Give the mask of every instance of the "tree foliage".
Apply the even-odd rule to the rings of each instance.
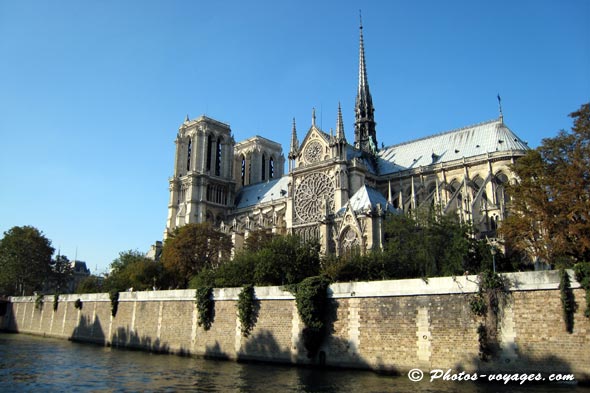
[[[15,226],[4,233],[4,237],[0,241],[0,290],[8,295],[27,295],[41,289],[44,283],[51,272],[50,266],[52,254],[54,250],[51,246],[51,241],[44,236],[41,231],[31,226]]]
[[[489,246],[484,239],[476,239],[469,224],[460,222],[455,215],[444,215],[433,208],[418,211],[413,215],[391,215],[384,221],[385,237],[384,249],[380,251],[373,251],[364,255],[354,254],[338,258],[331,256],[323,260],[322,273],[337,281],[374,280],[425,277],[445,275],[458,275],[467,272],[475,274],[484,269],[492,267],[492,257]],[[498,256],[498,269],[512,270],[502,257]]]
[[[76,294],[95,293],[99,293],[104,292],[103,285],[103,278],[93,275],[91,275],[81,280],[75,290]]]
[[[73,268],[68,258],[64,255],[57,255],[51,262],[50,288],[53,292],[58,294],[68,292],[68,288],[71,281],[73,277]]]
[[[111,264],[111,270],[104,282],[104,289],[108,291],[124,291],[131,288],[135,290],[147,290],[159,285],[162,274],[162,268],[159,263],[147,257],[142,253],[136,250],[129,250],[121,253]]]
[[[590,260],[590,104],[583,104],[579,110],[570,114],[574,121],[571,132],[561,131],[556,137],[543,139],[541,146],[528,152],[525,156],[516,161],[512,168],[519,181],[509,186],[508,190],[511,196],[510,214],[501,227],[502,234],[513,247],[527,254],[534,261],[539,260],[549,263],[559,260],[565,261],[564,265],[568,266],[578,261]]]
[[[164,267],[170,276],[172,286],[180,288],[186,288],[191,278],[203,270],[208,268],[215,269],[224,261],[228,260],[232,246],[231,241],[228,235],[214,229],[210,223],[200,223],[198,224],[190,224],[177,228],[166,240],[163,248],[161,260]]]
[[[190,288],[209,285],[219,287],[237,287],[249,284],[260,285],[284,285],[297,283],[308,277],[317,275],[320,271],[320,246],[316,240],[306,242],[302,242],[299,237],[291,235],[284,236],[274,236],[262,245],[258,247],[242,250],[236,254],[233,260],[225,262],[217,268],[204,269],[191,281]]]

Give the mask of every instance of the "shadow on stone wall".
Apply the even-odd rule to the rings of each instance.
[[[102,327],[99,317],[97,315],[92,322],[91,320],[91,316],[81,315],[80,318],[69,339],[73,341],[88,342],[92,342],[101,345],[106,345],[106,336]]]
[[[268,361],[270,360],[282,362],[291,362],[291,351],[287,348],[282,348],[271,331],[264,329],[248,337],[238,353],[237,358],[238,361]]]
[[[120,326],[113,334],[111,340],[111,346],[116,347],[122,347],[132,349],[138,349],[158,353],[170,353],[171,351],[170,346],[166,343],[161,342],[159,338],[153,339],[152,337],[145,335],[141,335],[136,331],[132,331],[128,326],[124,328]],[[186,350],[185,351],[182,347],[177,354],[184,355]]]
[[[203,358],[210,359],[229,360],[231,358],[226,352],[222,351],[219,343],[216,339],[215,343],[211,346],[206,346],[204,356],[203,354]]]
[[[5,306],[4,315],[0,316],[1,319],[0,330],[4,331],[13,332],[18,332],[18,324],[15,318],[14,313],[14,304],[6,301]]]

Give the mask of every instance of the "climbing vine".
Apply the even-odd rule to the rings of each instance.
[[[109,292],[109,295],[111,303],[111,311],[112,317],[115,317],[117,313],[118,309],[119,299],[119,293],[117,290],[113,290]]]
[[[198,312],[198,325],[203,326],[204,330],[209,330],[213,321],[214,312],[213,287],[200,287],[196,289],[196,304]]]
[[[308,358],[313,358],[317,353],[321,345],[326,333],[326,323],[328,307],[327,289],[328,289],[330,282],[326,277],[320,276],[313,276],[305,279],[298,284],[286,288],[291,291],[295,296],[298,313],[305,327],[302,332],[302,337],[304,346],[307,351]]]
[[[563,315],[565,323],[565,328],[568,333],[572,333],[574,325],[574,314],[576,309],[576,305],[573,292],[571,288],[571,284],[570,280],[569,275],[565,269],[560,269],[560,282],[559,287],[561,296],[561,300],[563,311]]]
[[[238,301],[237,305],[239,318],[241,326],[241,332],[244,337],[248,337],[256,321],[257,317],[256,313],[257,305],[254,293],[254,286],[250,284],[243,287],[238,297]]]
[[[53,305],[53,311],[56,312],[58,308],[59,300],[59,294],[57,293],[54,294]]]
[[[35,308],[38,309],[42,309],[43,305],[44,295],[40,294],[39,293],[36,297],[35,302]]]
[[[507,301],[509,294],[508,290],[509,284],[508,280],[504,277],[492,271],[484,271],[478,275],[478,283],[479,287],[478,292],[470,299],[470,307],[472,312],[477,316],[483,318],[477,329],[479,344],[479,351],[480,359],[487,361],[497,353],[499,346],[497,338],[498,332],[498,317],[502,304]]]
[[[74,303],[74,307],[79,310],[81,310],[83,305],[83,304],[80,298],[78,298]]]
[[[586,303],[586,308],[583,314],[588,318],[590,318],[590,262],[581,262],[574,265],[574,270],[576,279],[580,284],[583,289],[585,289],[586,297],[585,295]]]

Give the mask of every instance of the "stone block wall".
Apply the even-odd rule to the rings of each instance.
[[[277,287],[257,287],[258,310],[256,322],[248,338],[242,335],[237,310],[237,300],[241,288],[214,289],[215,315],[209,331],[199,326],[194,290],[126,292],[120,294],[118,312],[114,318],[111,314],[111,304],[108,294],[60,295],[57,311],[53,311],[53,296],[44,296],[42,308],[35,307],[35,297],[13,297],[0,320],[0,329],[108,345],[182,354],[240,360],[255,360],[303,364],[318,363],[320,358],[326,365],[363,368],[401,373],[417,367],[425,370],[435,368],[459,370],[510,370],[521,372],[556,372],[574,373],[577,380],[590,380],[590,320],[584,316],[585,293],[573,279],[572,286],[577,305],[573,333],[566,333],[560,296],[558,272],[529,272],[506,274],[511,283],[510,295],[499,317],[498,338],[501,350],[491,362],[480,361],[477,329],[482,320],[471,312],[469,301],[478,288],[476,276],[369,282],[331,284],[330,293],[329,335],[322,344],[320,356],[309,360],[300,338],[304,327],[298,315],[293,296]],[[74,305],[78,298],[82,301],[82,309],[76,309]]]

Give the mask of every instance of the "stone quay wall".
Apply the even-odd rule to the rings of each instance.
[[[195,290],[121,292],[116,317],[111,317],[111,303],[108,294],[60,295],[57,310],[53,309],[53,296],[44,296],[42,307],[36,307],[35,296],[10,298],[0,319],[0,329],[7,331],[54,337],[109,346],[136,348],[151,351],[237,360],[247,360],[303,364],[324,364],[328,366],[362,368],[402,374],[413,368],[475,371],[480,370],[555,373],[573,373],[577,380],[590,381],[590,320],[584,316],[585,292],[570,272],[576,304],[573,333],[566,332],[557,271],[506,273],[511,284],[510,295],[499,316],[498,339],[501,349],[497,357],[487,362],[480,360],[478,327],[483,320],[471,312],[470,301],[478,289],[477,276],[470,276],[331,284],[328,292],[331,299],[329,334],[315,359],[308,359],[300,337],[303,327],[292,294],[277,287],[255,287],[255,293],[259,303],[256,322],[248,338],[242,335],[237,310],[237,301],[241,288],[214,289],[215,310],[213,323],[208,331],[198,325],[198,313],[195,303]],[[74,306],[79,298],[82,304],[81,309]]]

